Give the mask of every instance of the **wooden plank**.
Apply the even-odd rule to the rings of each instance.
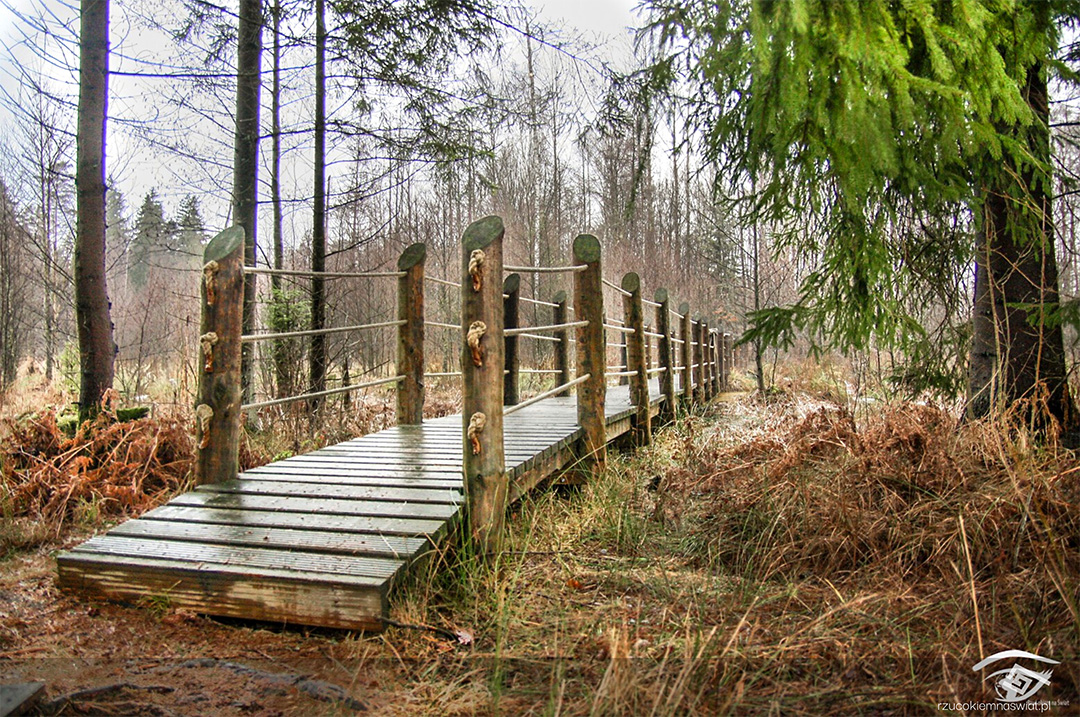
[[[325,460],[317,461],[283,461],[246,470],[245,474],[257,473],[300,472],[360,480],[384,478],[402,481],[399,485],[420,487],[425,482],[441,482],[454,481],[460,478],[460,470],[449,467],[442,467],[438,469],[409,467],[390,467],[378,468],[362,465],[352,467]]]
[[[317,453],[308,455],[324,456],[380,459],[387,457],[405,461],[423,460],[432,455],[440,455],[460,460],[463,453],[460,445],[436,445],[426,444],[422,446],[378,446],[372,451],[370,447],[338,446],[322,449]],[[525,445],[515,444],[513,449],[517,455],[528,457],[559,444],[563,439],[554,439]]]
[[[193,506],[182,506],[167,504],[141,515],[140,520],[161,520],[224,525],[239,527],[273,527],[277,528],[323,530],[344,533],[408,536],[427,536],[436,541],[447,528],[446,520],[416,519],[373,516],[346,516],[242,510]]]
[[[428,503],[457,505],[463,501],[461,492],[452,489],[440,490],[429,490],[410,488],[336,485],[281,481],[265,481],[246,479],[214,484],[208,484],[197,488],[197,492],[232,493],[258,495],[272,495],[300,497],[361,499],[410,503]]]
[[[33,682],[6,684],[0,684],[0,717],[11,717],[27,714],[38,705],[45,692],[45,682]]]
[[[117,556],[84,552],[67,552],[57,556],[59,587],[119,600],[132,601],[146,595],[164,595],[173,606],[219,616],[346,629],[378,631],[385,625],[378,619],[388,614],[387,581],[337,576],[330,582],[319,576],[287,571],[247,568],[231,565],[210,565],[145,557]]]
[[[397,436],[385,436],[379,435],[361,440],[347,441],[336,445],[354,448],[375,447],[388,445],[417,447],[436,446],[462,444],[461,430],[452,432],[434,433],[421,437]],[[558,440],[581,430],[576,426],[570,426],[540,430],[524,426],[508,432],[505,434],[518,440],[543,441]]]
[[[431,544],[422,538],[360,534],[314,530],[303,530],[242,525],[206,524],[136,519],[125,522],[109,531],[109,535],[228,545],[287,549],[408,560]]]
[[[303,552],[286,550],[128,537],[110,533],[92,538],[74,549],[72,553],[90,553],[131,557],[152,556],[158,559],[198,563],[210,566],[224,565],[323,576],[323,581],[343,577],[362,578],[357,584],[377,586],[395,574],[404,564],[403,560]]]
[[[319,499],[248,495],[189,492],[176,497],[168,505],[196,507],[238,508],[242,509],[322,514],[355,515],[433,519],[447,519],[456,514],[458,507],[445,505],[335,499]]]
[[[459,476],[448,474],[446,479],[412,478],[397,476],[370,476],[347,470],[324,469],[295,466],[282,466],[278,463],[250,470],[240,474],[240,479],[272,480],[283,480],[301,483],[313,483],[324,485],[377,486],[461,490],[461,481]]]
[[[327,448],[304,455],[309,459],[320,459],[346,462],[351,465],[361,465],[368,463],[379,465],[404,466],[408,467],[429,465],[452,466],[460,465],[460,456],[455,456],[448,450],[424,452],[418,452],[411,454],[372,453],[361,451]]]

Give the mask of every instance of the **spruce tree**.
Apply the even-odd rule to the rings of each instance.
[[[1072,80],[1057,60],[1061,28],[1080,16],[1077,2],[1000,3],[990,0],[896,3],[885,0],[717,1],[652,2],[652,36],[663,52],[648,75],[653,91],[688,82],[693,89],[688,108],[727,194],[734,195],[755,181],[759,190],[744,207],[743,219],[778,222],[781,244],[818,260],[793,305],[757,313],[750,336],[783,344],[801,329],[823,346],[846,349],[878,345],[898,347],[917,358],[928,337],[912,308],[955,287],[972,265],[977,269],[970,379],[970,407],[979,414],[1023,398],[1044,398],[1051,414],[1073,431],[1074,413],[1066,382],[1050,199],[1051,174],[1047,85],[1052,76]]]

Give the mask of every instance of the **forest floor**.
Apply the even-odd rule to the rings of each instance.
[[[959,424],[948,410],[916,403],[863,407],[858,414],[827,398],[789,390],[767,398],[750,395],[719,401],[658,431],[653,447],[615,456],[605,474],[582,487],[540,490],[514,508],[505,552],[496,560],[478,561],[465,550],[449,551],[396,589],[391,617],[403,625],[373,636],[294,629],[204,618],[153,600],[130,606],[82,600],[57,589],[54,553],[108,526],[108,510],[83,511],[56,535],[37,533],[7,501],[0,576],[0,682],[44,680],[46,712],[67,714],[214,715],[731,714],[927,714],[949,706],[995,702],[993,668],[974,673],[971,665],[1000,650],[1021,649],[1060,661],[1037,696],[1052,714],[1080,713],[1080,459],[1052,443],[1035,443],[1023,427],[1005,422]]]

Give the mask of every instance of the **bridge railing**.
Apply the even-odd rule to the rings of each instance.
[[[662,288],[646,299],[639,275],[630,271],[617,283],[603,278],[601,242],[589,234],[577,236],[567,266],[504,265],[503,258],[504,225],[499,217],[487,217],[471,224],[464,234],[460,281],[425,275],[425,245],[415,243],[401,254],[394,272],[312,272],[244,267],[242,230],[234,227],[221,233],[206,248],[202,295],[202,367],[197,409],[197,482],[224,481],[237,476],[239,441],[243,413],[301,401],[315,402],[329,396],[382,386],[394,386],[399,425],[422,424],[426,381],[461,378],[463,473],[471,535],[484,546],[497,545],[510,492],[505,457],[503,418],[549,398],[574,394],[582,433],[577,456],[580,469],[601,470],[606,462],[607,426],[605,411],[608,381],[626,381],[633,410],[630,433],[636,444],[648,444],[652,437],[651,379],[656,379],[663,415],[671,416],[680,402],[704,402],[726,386],[732,362],[732,337],[710,329],[703,318],[693,318],[686,302],[673,310],[669,293]],[[397,329],[396,361],[391,375],[334,388],[241,403],[240,347],[260,342],[378,330]],[[329,328],[243,335],[241,329],[244,273],[273,274],[316,280],[354,278],[396,278],[396,319]],[[461,357],[459,371],[430,370],[424,354],[428,327],[456,335]],[[560,291],[548,301],[521,295],[521,275],[569,275],[572,292]],[[425,289],[432,287],[460,295],[460,314],[441,320],[425,317]],[[537,341],[554,348],[551,367],[522,367],[519,342]],[[521,303],[551,310],[551,322],[523,325]],[[522,376],[552,377],[530,396],[521,396]],[[621,311],[605,311],[605,293]]]

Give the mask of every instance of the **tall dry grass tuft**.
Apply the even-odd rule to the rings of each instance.
[[[822,696],[802,702],[796,698],[822,687],[838,701],[853,690],[878,695],[860,709],[898,709],[902,702],[982,696],[982,684],[969,668],[983,656],[1003,649],[1024,649],[1061,660],[1050,694],[1074,696],[1080,686],[1080,460],[1052,442],[1040,444],[1026,425],[1014,418],[961,424],[947,410],[909,403],[885,407],[858,425],[846,408],[827,404],[800,413],[785,405],[784,419],[770,431],[725,444],[702,436],[680,446],[684,461],[697,469],[672,468],[662,482],[661,510],[681,520],[686,554],[704,567],[740,576],[748,596],[768,595],[768,604],[755,606],[754,639],[737,652],[739,659],[717,663],[717,680],[743,691],[752,678],[759,699],[789,694],[793,706],[829,707]]]

